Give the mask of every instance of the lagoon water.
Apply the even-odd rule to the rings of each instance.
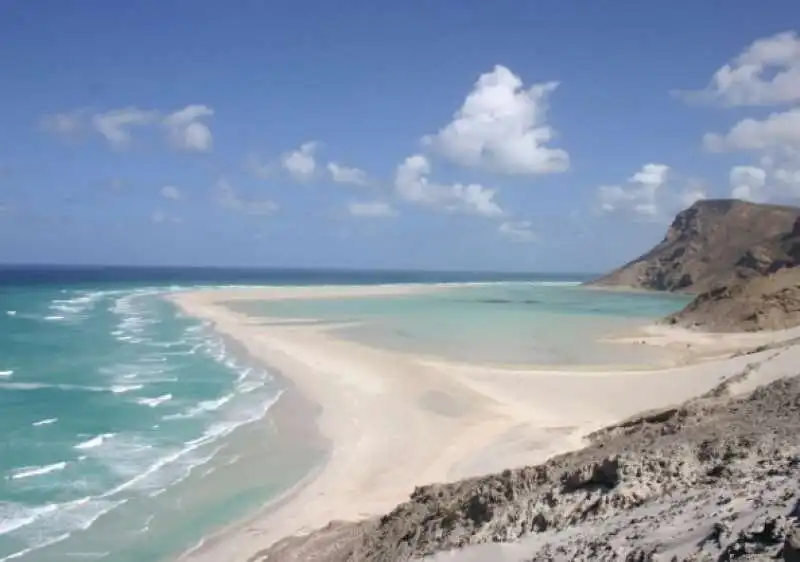
[[[301,479],[321,459],[312,448],[287,450],[269,417],[285,386],[278,373],[248,360],[201,322],[183,316],[162,297],[168,292],[201,286],[244,284],[343,284],[507,280],[509,276],[380,273],[194,270],[22,269],[0,270],[0,430],[4,442],[0,458],[0,561],[107,560],[122,562],[168,559],[219,527],[244,516]],[[602,361],[603,349],[590,350],[587,342],[607,328],[622,328],[660,316],[683,305],[683,297],[602,293],[552,282],[568,276],[529,276],[524,283],[485,285],[409,297],[237,304],[249,314],[354,322],[340,335],[374,345],[472,360],[551,363]]]
[[[690,300],[684,295],[589,290],[575,281],[532,281],[483,284],[443,289],[428,293],[372,298],[269,302],[235,302],[230,307],[254,317],[271,317],[318,321],[332,324],[335,335],[370,345],[398,351],[426,354],[458,361],[476,361],[493,363],[537,365],[652,364],[667,356],[657,349],[607,343],[598,340],[613,334],[623,334],[679,309]]]

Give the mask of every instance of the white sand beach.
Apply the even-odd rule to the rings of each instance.
[[[187,314],[214,322],[215,328],[293,383],[294,391],[319,407],[315,425],[328,446],[328,458],[322,467],[280,501],[249,520],[231,526],[179,559],[194,562],[245,561],[283,537],[314,530],[334,520],[354,520],[388,511],[407,498],[416,485],[446,481],[540,462],[555,454],[579,447],[585,434],[643,410],[675,404],[697,395],[742,371],[748,364],[770,351],[729,357],[733,352],[800,334],[787,332],[757,339],[732,336],[698,336],[662,327],[644,336],[650,344],[671,346],[684,355],[687,342],[700,351],[705,344],[716,354],[727,353],[727,357],[659,370],[625,370],[509,369],[493,365],[469,365],[376,349],[334,337],[325,325],[257,320],[231,310],[225,303],[236,300],[275,300],[297,298],[337,298],[404,294],[416,291],[437,290],[430,286],[399,285],[363,287],[313,287],[218,289],[174,294],[172,298]],[[756,377],[743,382],[751,387],[795,372],[800,356],[797,346],[761,367]]]

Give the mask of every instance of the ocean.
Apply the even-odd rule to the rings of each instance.
[[[582,276],[456,273],[160,268],[39,267],[0,267],[0,434],[4,438],[0,460],[0,561],[107,560],[122,562],[167,560],[201,540],[206,534],[250,513],[302,479],[322,459],[314,448],[285,447],[273,423],[265,423],[286,386],[278,374],[250,361],[200,321],[184,316],[162,296],[170,292],[208,286],[475,282],[504,281],[502,285],[479,285],[460,291],[415,298],[273,303],[268,311],[260,303],[245,303],[249,314],[355,321],[357,325],[341,332],[342,336],[393,349],[422,351],[470,360],[568,362],[576,340],[598,330],[653,319],[683,306],[685,298],[589,291],[573,286]],[[579,327],[593,325],[583,336]],[[469,345],[482,337],[484,345]]]

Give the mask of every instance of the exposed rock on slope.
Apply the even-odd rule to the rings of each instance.
[[[776,236],[752,247],[740,258],[736,265],[740,268],[747,268],[761,275],[767,275],[783,268],[794,267],[800,265],[800,218],[798,218],[790,231]]]
[[[700,295],[679,312],[666,318],[667,323],[714,332],[732,332],[787,329],[800,325],[800,268],[794,267],[790,269],[780,269],[764,277],[758,277],[714,289]]]
[[[729,381],[699,398],[674,408],[647,414],[592,434],[592,445],[580,451],[556,457],[543,464],[448,484],[437,484],[417,488],[410,500],[383,517],[358,523],[335,523],[310,535],[285,540],[248,561],[324,560],[330,562],[397,562],[469,545],[525,540],[518,545],[527,553],[512,560],[551,561],[579,560],[641,562],[661,560],[768,560],[783,552],[784,560],[793,560],[799,511],[791,508],[797,502],[800,471],[800,377],[773,382],[744,397],[729,397]],[[760,365],[754,363],[738,377],[743,380]],[[502,560],[496,555],[468,560]],[[763,361],[778,357],[781,349]]]
[[[793,207],[757,204],[734,200],[704,200],[696,203],[676,216],[664,239],[650,251],[616,270],[590,283],[594,285],[628,287],[672,291],[685,291],[699,293],[739,280],[765,274],[778,261],[787,257],[791,244],[780,240],[789,233],[800,216],[800,209]],[[797,263],[799,247],[796,243],[793,258]]]

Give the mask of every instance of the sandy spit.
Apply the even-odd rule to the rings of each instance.
[[[185,562],[247,561],[283,537],[310,532],[335,520],[356,520],[386,512],[409,497],[415,486],[467,477],[541,462],[553,455],[580,447],[586,434],[644,410],[676,404],[700,394],[741,371],[752,358],[746,354],[659,370],[614,371],[599,366],[591,371],[558,369],[507,369],[494,365],[461,365],[418,356],[375,349],[333,337],[325,327],[311,323],[260,322],[232,310],[224,303],[243,300],[269,300],[401,295],[438,288],[418,285],[215,289],[173,294],[170,298],[188,315],[211,321],[219,333],[238,342],[254,358],[279,371],[317,411],[316,427],[329,449],[326,463],[277,505],[266,506],[261,514],[230,527],[179,559]],[[736,336],[708,337],[709,345],[720,346],[720,338],[726,337],[725,351],[745,349],[754,342],[736,340]],[[661,329],[649,337],[661,343],[684,342],[685,334]],[[309,407],[298,414],[308,416]]]

